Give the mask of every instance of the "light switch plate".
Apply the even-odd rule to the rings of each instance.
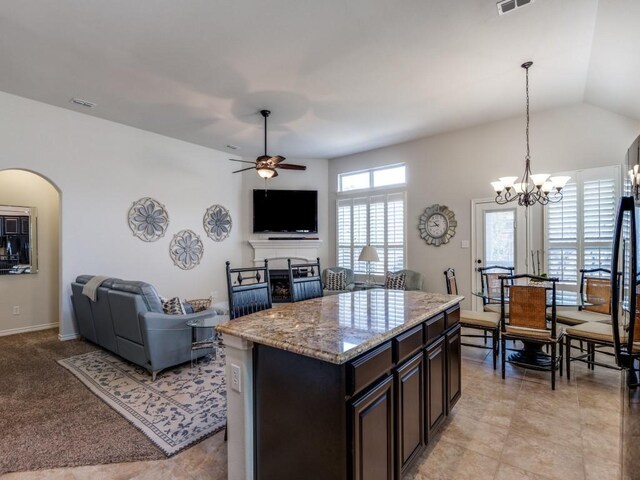
[[[231,389],[236,392],[241,393],[241,370],[239,366],[231,363]]]

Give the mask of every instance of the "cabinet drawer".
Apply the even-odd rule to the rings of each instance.
[[[393,339],[394,350],[395,354],[395,363],[400,363],[422,347],[424,343],[422,325],[419,325]]]
[[[348,394],[353,394],[363,389],[390,370],[393,364],[393,359],[391,342],[387,342],[363,356],[348,364],[349,377],[347,388]]]
[[[445,329],[445,314],[441,313],[433,317],[426,321],[424,325],[425,331],[425,339],[427,344],[439,337],[443,333]]]
[[[446,328],[448,329],[460,322],[460,308],[457,304],[456,306],[451,308],[446,311]]]

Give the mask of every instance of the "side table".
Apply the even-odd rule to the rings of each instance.
[[[198,350],[212,348],[214,349],[214,359],[216,354],[215,349],[218,343],[218,335],[214,328],[216,326],[220,323],[228,321],[230,316],[226,315],[221,315],[213,314],[210,316],[193,319],[186,322],[187,326],[191,327],[192,331],[191,362],[191,366],[193,366],[193,352]],[[206,329],[204,328],[212,330],[211,335],[204,338],[198,338],[198,329]]]

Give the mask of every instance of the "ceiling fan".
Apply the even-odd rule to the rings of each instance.
[[[271,112],[268,110],[261,110],[260,113],[264,118],[264,155],[257,157],[255,162],[235,159],[230,159],[228,160],[239,162],[252,164],[254,166],[245,168],[232,172],[233,173],[237,173],[249,170],[255,169],[260,177],[266,179],[272,178],[278,176],[276,169],[303,170],[306,170],[306,166],[282,163],[286,158],[280,155],[272,156],[267,155],[267,119]]]

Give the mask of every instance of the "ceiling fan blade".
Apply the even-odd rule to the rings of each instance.
[[[278,172],[275,170],[274,169],[274,173],[272,177],[270,178],[274,178],[278,176]]]
[[[271,162],[275,165],[280,163],[286,159],[285,157],[278,155],[270,158]]]
[[[250,167],[246,168],[232,172],[233,173],[238,173],[249,170],[255,170],[255,167]]]
[[[255,164],[255,162],[253,161],[248,161],[236,159],[229,159],[227,160],[233,161],[245,163]]]
[[[291,164],[277,164],[279,165],[274,165],[274,168],[286,169],[293,170],[306,170],[306,166]]]

